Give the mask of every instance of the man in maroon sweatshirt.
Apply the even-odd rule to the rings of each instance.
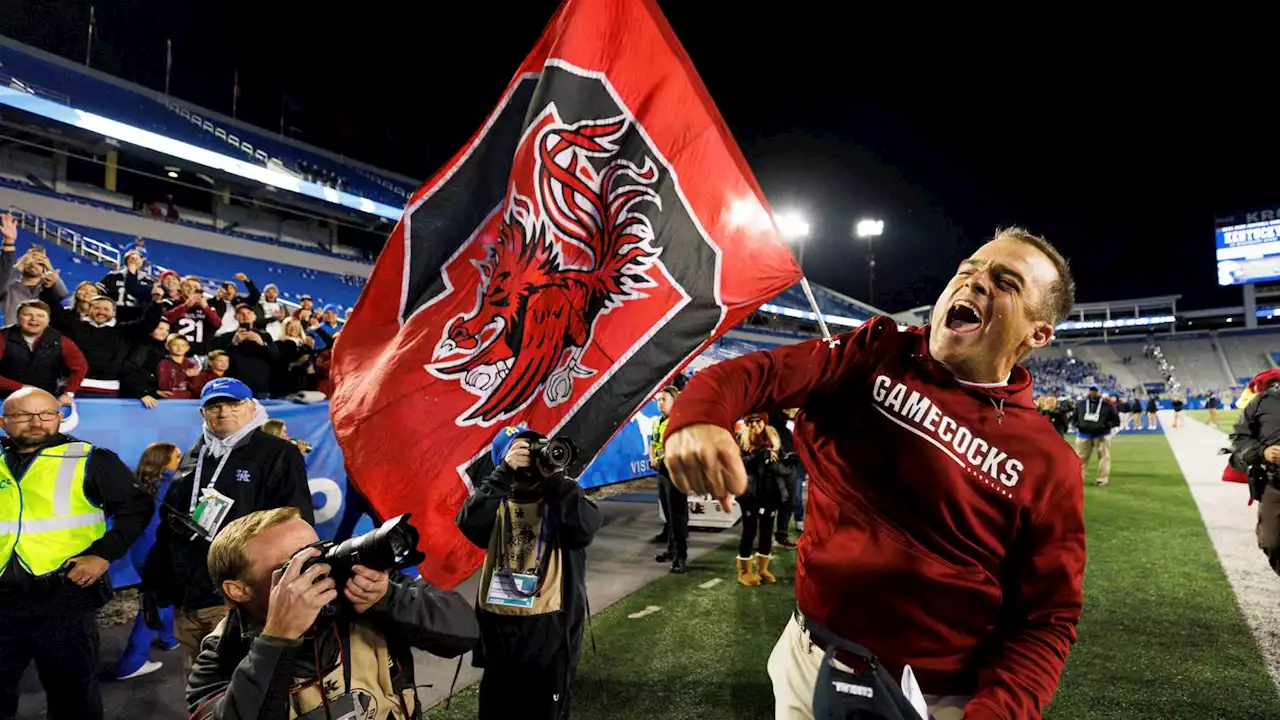
[[[745,471],[729,427],[747,412],[799,407],[794,440],[810,482],[807,522],[798,546],[796,585],[798,609],[768,660],[779,718],[810,718],[827,635],[860,644],[878,656],[896,680],[909,664],[936,719],[1034,720],[1053,697],[1081,611],[1085,542],[1082,508],[1082,469],[1076,454],[1035,409],[1029,372],[1015,363],[1052,339],[1054,326],[1072,307],[1075,289],[1065,259],[1044,240],[1016,228],[1002,232],[963,262],[936,302],[930,327],[901,330],[888,318],[878,318],[830,343],[816,340],[723,362],[697,373],[676,403],[666,430],[666,457],[676,485],[691,494],[738,495],[747,487]]]

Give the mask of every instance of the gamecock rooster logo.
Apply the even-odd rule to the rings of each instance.
[[[480,275],[476,307],[447,323],[427,369],[439,378],[455,378],[480,399],[457,420],[458,425],[493,425],[525,408],[540,395],[549,408],[560,405],[572,396],[576,379],[593,377],[598,372],[582,363],[600,318],[629,300],[646,297],[642,290],[656,286],[649,274],[660,252],[653,245],[653,225],[643,211],[662,211],[656,187],[660,172],[647,154],[640,165],[619,156],[619,143],[631,126],[627,117],[563,124],[553,111],[533,127],[532,200],[513,182],[493,241],[486,244],[484,260],[473,263]]]

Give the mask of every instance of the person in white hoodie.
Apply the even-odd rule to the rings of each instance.
[[[280,340],[282,331],[282,323],[288,315],[288,308],[279,300],[279,288],[273,283],[264,287],[261,297],[256,309],[257,322],[272,336],[273,340]]]
[[[183,458],[160,509],[162,520],[155,547],[145,567],[144,590],[154,595],[158,606],[176,607],[174,629],[188,669],[198,654],[201,641],[226,615],[224,600],[210,578],[206,563],[209,544],[218,531],[231,521],[257,511],[294,506],[308,523],[315,523],[304,458],[294,444],[260,430],[268,418],[265,408],[254,399],[248,387],[236,379],[221,377],[206,384],[201,391],[201,413],[205,421],[202,436]]]

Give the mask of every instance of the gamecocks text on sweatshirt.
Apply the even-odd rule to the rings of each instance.
[[[962,466],[966,465],[1011,488],[1017,484],[1024,466],[1022,462],[1012,457],[985,439],[977,436],[970,430],[945,413],[927,396],[882,374],[875,377],[872,387],[872,396],[878,410],[896,423],[929,441]]]

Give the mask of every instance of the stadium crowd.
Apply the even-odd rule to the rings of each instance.
[[[1075,394],[1080,388],[1095,385],[1106,389],[1115,395],[1120,385],[1113,375],[1105,374],[1096,363],[1083,361],[1070,357],[1045,357],[1032,355],[1021,362],[1032,374],[1036,393]]]
[[[243,381],[257,397],[321,397],[301,393],[327,393],[330,350],[343,322],[334,306],[316,307],[311,297],[302,294],[296,307],[285,304],[275,283],[260,288],[243,273],[209,291],[199,277],[168,270],[153,277],[141,243],[124,252],[123,265],[96,282],[83,282],[70,292],[44,250],[34,245],[19,257],[16,249],[17,223],[8,214],[0,217],[3,240],[0,269],[8,273],[4,301],[6,328],[0,333],[0,394],[6,395],[24,386],[35,386],[55,395],[63,405],[71,405],[76,396],[134,398],[150,409],[165,399],[197,399],[206,383],[223,376]]]

